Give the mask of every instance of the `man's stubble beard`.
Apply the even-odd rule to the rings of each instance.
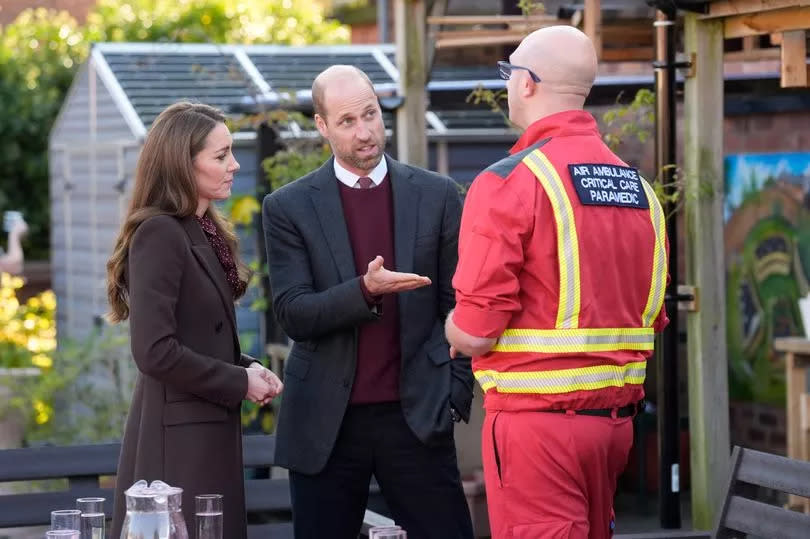
[[[358,158],[351,152],[345,156],[341,156],[345,161],[349,163],[354,167],[361,170],[372,170],[377,166],[383,157],[385,149],[386,141],[383,136],[382,143],[377,144],[378,152],[375,156],[363,159]]]

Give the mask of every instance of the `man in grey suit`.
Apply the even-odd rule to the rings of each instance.
[[[455,303],[451,280],[456,267],[461,201],[452,179],[398,162],[384,154],[385,132],[378,100],[368,76],[354,66],[332,66],[316,77],[312,89],[316,126],[330,145],[335,156],[318,169],[264,198],[263,217],[275,314],[280,325],[295,342],[284,368],[285,391],[278,422],[275,463],[289,469],[295,538],[356,538],[362,523],[371,475],[375,476],[395,521],[408,532],[408,538],[471,539],[472,527],[459,476],[453,434],[454,422],[469,419],[473,379],[468,358],[451,360],[442,322]]]

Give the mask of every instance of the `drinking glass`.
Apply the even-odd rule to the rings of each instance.
[[[104,506],[105,498],[97,497],[90,497],[76,499],[77,509],[81,511],[80,520],[80,525],[81,539],[105,539],[105,519]]]
[[[407,539],[407,533],[399,526],[393,525],[395,526],[380,526],[369,528],[369,539]]]
[[[59,530],[53,530],[47,531],[45,535],[46,539],[80,539],[79,531],[75,530],[69,530],[61,529]]]
[[[196,508],[195,515],[197,534],[195,539],[223,539],[223,496],[219,494],[203,494],[195,496],[195,504]]]
[[[77,510],[56,510],[51,512],[51,530],[74,530],[78,532],[80,528],[80,517],[81,511]]]

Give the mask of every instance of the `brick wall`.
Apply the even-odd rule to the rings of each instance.
[[[80,22],[84,22],[86,16],[89,10],[97,2],[95,0],[3,0],[0,3],[0,25],[4,25],[13,21],[20,12],[28,8],[37,7],[41,7],[67,11]]]
[[[724,145],[726,154],[742,153],[810,151],[810,132],[807,128],[810,124],[810,112],[791,112],[781,113],[758,114],[726,118],[724,131],[725,139]]]
[[[353,44],[372,44],[379,43],[378,28],[376,23],[371,24],[356,24],[350,26],[350,42]]]
[[[730,406],[730,431],[731,443],[737,445],[781,455],[786,455],[786,412],[784,407],[777,407],[760,403],[732,402]]]

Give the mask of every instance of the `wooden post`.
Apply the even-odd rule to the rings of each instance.
[[[803,30],[795,30],[782,33],[781,54],[781,87],[808,87],[808,67],[806,61],[806,32]]]
[[[748,52],[753,51],[756,47],[758,36],[746,36],[742,38],[743,44],[743,51]]]
[[[685,45],[687,57],[692,58],[694,76],[687,78],[685,85],[685,139],[686,282],[696,287],[699,309],[687,314],[691,484],[693,525],[696,529],[711,530],[724,495],[730,455],[725,301],[725,281],[723,252],[723,22],[719,20],[700,20],[697,14],[690,13],[685,15]]]
[[[426,21],[425,0],[396,0],[395,5],[396,60],[399,73],[399,92],[404,98],[404,104],[397,110],[396,117],[397,158],[402,162],[421,167],[427,167],[427,139],[425,115],[427,108],[427,96],[426,92],[427,76],[425,46],[425,29]]]
[[[597,58],[602,59],[602,49],[601,28],[602,24],[601,17],[601,4],[600,0],[585,0],[583,22],[584,28],[584,32],[592,41],[597,53]]]
[[[802,460],[809,460],[810,456],[806,451],[810,441],[804,426],[807,422],[807,376],[810,369],[810,343],[807,339],[796,337],[782,337],[774,340],[774,349],[784,353],[786,389],[787,448],[787,458]],[[790,495],[788,499],[788,508],[807,511],[810,506],[807,499],[800,496]]]

